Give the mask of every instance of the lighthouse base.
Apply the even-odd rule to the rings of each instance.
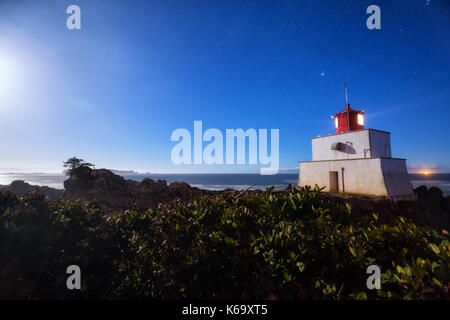
[[[359,158],[353,159],[326,160],[318,161],[300,162],[298,186],[317,185],[324,187],[323,191],[334,192],[341,192],[389,197],[395,201],[404,200],[411,201],[415,201],[416,197],[409,179],[405,159],[389,158]]]

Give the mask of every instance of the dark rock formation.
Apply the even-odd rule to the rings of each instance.
[[[108,211],[132,209],[140,211],[144,211],[151,208],[155,208],[159,203],[168,203],[177,200],[187,201],[197,195],[204,194],[210,194],[212,192],[192,187],[183,182],[175,182],[168,185],[165,180],[153,180],[147,177],[140,182],[132,180],[128,180],[106,169],[93,169],[87,168],[80,174],[71,176],[63,183],[66,191],[64,197],[68,199],[95,200]]]
[[[450,227],[450,196],[443,196],[442,192],[439,188],[435,187],[431,187],[427,190],[427,186],[420,186],[414,190],[418,197],[418,201],[420,216],[425,224],[430,225],[445,227],[448,231]]]
[[[128,180],[105,169],[94,170],[87,167],[83,172],[77,175],[73,175],[63,183],[66,190],[65,199],[97,200],[107,212],[119,210],[133,209],[141,211],[156,207],[161,203],[168,203],[178,200],[187,201],[198,195],[205,195],[209,197],[237,197],[243,194],[250,195],[262,192],[257,190],[245,191],[230,190],[218,191],[208,191],[192,187],[183,182],[176,182],[168,185],[164,180],[154,180],[146,178],[140,182]],[[392,224],[397,216],[402,216],[411,220],[417,224],[434,228],[438,230],[450,230],[450,197],[443,195],[441,190],[435,187],[428,189],[424,186],[414,189],[419,201],[399,201],[395,203],[385,197],[374,197],[358,195],[324,193],[323,196],[334,201],[341,203],[347,202],[352,206],[352,210],[361,214],[368,214],[377,213],[381,223]]]
[[[374,213],[378,214],[381,223],[391,225],[394,221],[396,217],[401,216],[406,218],[419,225],[432,227],[437,230],[450,230],[450,196],[443,196],[442,192],[439,188],[433,187],[429,189],[423,185],[414,190],[418,197],[417,201],[402,201],[394,202],[384,197],[377,197],[358,195],[338,194],[324,193],[324,197],[330,198],[337,202],[341,203],[348,202],[351,206],[353,211],[364,215]]]
[[[9,191],[20,195],[24,195],[33,191],[37,190],[39,193],[49,197],[50,199],[54,199],[61,198],[64,194],[64,190],[52,188],[47,186],[42,186],[32,185],[21,180],[14,180],[10,185],[2,186],[0,187],[0,191]]]

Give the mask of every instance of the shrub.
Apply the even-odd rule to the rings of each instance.
[[[450,279],[450,247],[448,235],[428,228],[419,227],[401,217],[391,225],[380,224],[377,214],[363,215],[354,212],[349,205],[332,203],[321,195],[319,188],[290,188],[282,192],[274,192],[272,188],[261,194],[236,199],[224,196],[217,199],[197,198],[189,202],[164,205],[143,214],[128,210],[112,216],[103,215],[97,204],[65,201],[48,202],[41,196],[34,194],[21,198],[10,193],[0,193],[0,257],[2,264],[0,279],[0,298],[95,298],[108,299],[131,298],[172,299],[190,298],[211,299],[433,299],[447,299]],[[66,288],[66,268],[73,263],[82,269],[83,290],[74,292]],[[377,264],[382,270],[382,290],[366,289],[367,266]]]

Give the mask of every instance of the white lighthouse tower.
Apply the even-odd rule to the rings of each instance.
[[[395,201],[402,200],[415,200],[416,197],[410,182],[406,166],[406,159],[391,158],[390,132],[364,128],[364,109],[360,111],[351,109],[348,101],[344,110],[332,117],[335,122],[336,134],[312,138],[312,161],[300,161],[298,186],[304,186],[308,185],[324,187],[324,191],[363,194],[389,197]]]

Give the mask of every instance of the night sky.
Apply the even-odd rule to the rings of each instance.
[[[280,129],[280,167],[286,172],[295,170],[299,161],[311,160],[311,137],[334,133],[334,121],[329,117],[345,108],[344,82],[349,82],[349,98],[351,106],[357,109],[366,108],[366,127],[390,131],[393,157],[406,158],[410,171],[429,170],[436,172],[450,172],[449,124],[450,116],[450,0],[362,1],[325,0],[303,1],[193,1],[135,1],[102,0],[64,1],[0,0],[0,172],[59,172],[62,160],[74,155],[95,163],[100,167],[158,172],[258,172],[259,165],[174,166],[169,155],[175,143],[169,140],[173,130],[183,127],[193,132],[193,120],[202,120],[204,129],[217,128],[223,132],[229,128]],[[82,30],[68,30],[66,7],[72,4],[80,5]],[[366,27],[367,7],[374,4],[381,8],[381,30],[370,30]]]

